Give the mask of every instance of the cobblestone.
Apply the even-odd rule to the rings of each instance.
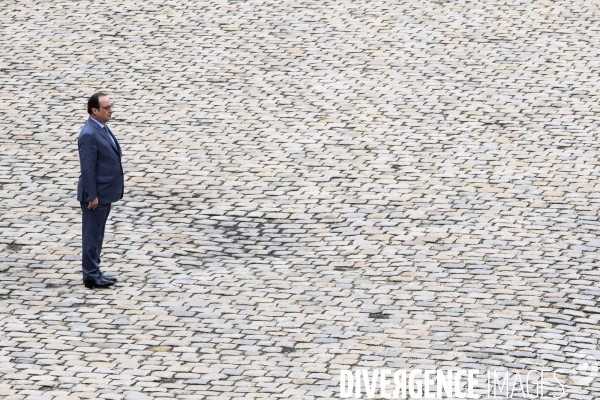
[[[0,122],[0,397],[10,399],[157,399],[339,398],[339,369],[390,368],[561,369],[568,399],[592,399],[600,396],[598,378],[582,385],[575,370],[589,355],[600,361],[599,245],[600,155],[599,9],[596,3],[573,0],[514,2],[348,0],[302,1],[270,0],[67,2],[21,0],[0,5],[0,98],[4,117]],[[75,197],[78,168],[76,137],[84,121],[86,97],[99,89],[108,92],[116,105],[112,127],[124,150],[126,197],[114,205],[103,250],[103,270],[120,278],[112,290],[90,291],[80,283],[80,212]]]

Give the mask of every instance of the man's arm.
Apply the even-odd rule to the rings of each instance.
[[[89,202],[88,209],[95,209],[98,204],[98,200],[96,188],[96,174],[97,152],[97,148],[92,134],[83,133],[79,138],[79,152],[81,173],[84,193],[86,193]]]

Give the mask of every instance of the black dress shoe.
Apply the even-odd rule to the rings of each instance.
[[[102,278],[103,277],[97,277],[99,278],[84,279],[84,284],[86,288],[107,288],[113,285],[114,283],[113,281],[109,281]]]
[[[117,282],[117,278],[113,276],[108,276],[101,273],[101,278],[107,281],[111,281],[115,283]]]

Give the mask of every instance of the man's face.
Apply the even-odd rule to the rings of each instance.
[[[112,113],[112,104],[108,96],[103,96],[99,98],[99,108],[92,108],[92,117],[101,123],[105,124],[111,119]]]

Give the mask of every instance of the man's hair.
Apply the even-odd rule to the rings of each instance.
[[[90,97],[87,104],[88,114],[92,115],[92,108],[100,109],[99,97],[104,97],[108,96],[105,93],[101,92],[97,92]]]

